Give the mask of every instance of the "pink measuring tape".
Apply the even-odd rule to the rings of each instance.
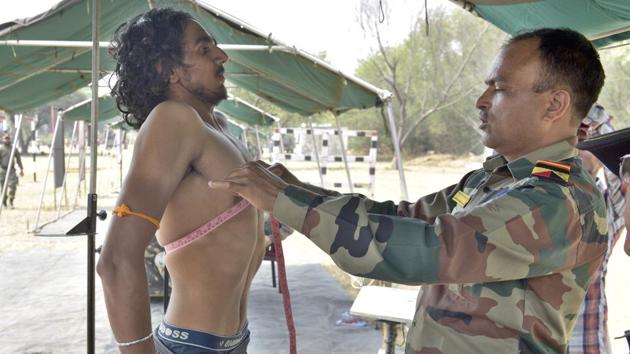
[[[271,222],[273,238],[273,242],[276,254],[278,265],[279,281],[279,285],[282,292],[282,297],[285,317],[289,334],[289,344],[290,354],[297,354],[296,335],[296,331],[292,313],[290,298],[290,294],[287,282],[285,265],[282,246],[279,223],[276,219],[272,217]]]
[[[290,354],[296,354],[297,352],[295,324],[293,318],[289,290],[286,275],[286,271],[279,225],[278,221],[273,216],[271,220],[272,232],[272,237],[278,264],[279,285],[282,292],[282,298],[286,322],[289,333],[289,344]],[[207,223],[201,226],[189,234],[179,239],[164,246],[165,252],[172,252],[186,246],[217,228],[251,205],[247,200],[244,199]]]
[[[167,252],[172,252],[188,245],[194,241],[202,237],[220,226],[251,205],[247,200],[244,199],[239,202],[230,208],[184,237],[165,245],[164,248]]]

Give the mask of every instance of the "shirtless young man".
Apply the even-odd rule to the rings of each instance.
[[[115,71],[118,79],[112,91],[122,112],[129,123],[139,129],[132,162],[117,205],[125,204],[134,214],[113,216],[97,267],[103,286],[109,319],[121,353],[245,353],[249,339],[246,308],[249,286],[263,258],[262,213],[249,206],[214,231],[193,232],[240,201],[233,193],[207,189],[207,181],[221,178],[247,161],[245,149],[221,129],[212,112],[215,105],[227,96],[222,68],[228,57],[216,44],[215,40],[188,14],[170,9],[154,9],[123,24],[115,34],[113,54],[117,63]],[[159,221],[158,241],[168,249],[165,261],[170,273],[173,288],[169,307],[160,326],[152,331],[147,281],[144,266],[143,252],[156,231]],[[186,246],[169,251],[169,244],[192,233],[203,236]]]

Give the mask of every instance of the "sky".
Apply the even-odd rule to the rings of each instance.
[[[206,2],[252,25],[264,33],[271,33],[274,38],[288,45],[294,46],[315,55],[321,52],[326,52],[328,61],[336,67],[347,73],[354,73],[360,59],[366,58],[375,47],[375,40],[365,35],[361,28],[357,19],[358,10],[361,0],[226,0],[203,0]],[[414,19],[424,8],[424,0],[388,0],[390,10],[386,13],[384,39],[387,44],[396,44],[401,42],[409,31]],[[0,24],[19,18],[30,17],[45,11],[54,5],[59,0],[24,0],[18,1],[0,0]],[[457,7],[446,0],[429,0],[429,7],[436,6]],[[379,0],[363,0],[377,5]]]

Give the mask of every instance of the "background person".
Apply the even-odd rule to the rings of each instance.
[[[8,185],[6,193],[2,201],[4,207],[7,207],[7,202],[8,200],[8,205],[12,210],[14,207],[14,201],[16,194],[19,179],[16,173],[15,163],[20,167],[20,176],[24,176],[24,170],[20,153],[17,149],[14,150],[14,156],[8,177]],[[12,147],[12,143],[11,136],[7,133],[3,134],[0,146],[0,191],[2,190],[9,168],[9,163]]]
[[[624,197],[621,191],[621,182],[618,176],[606,167],[589,151],[579,150],[584,166],[595,180],[597,186],[605,199],[607,212],[608,230],[608,250],[601,265],[597,271],[591,284],[588,289],[572,334],[567,353],[610,353],[610,344],[607,322],[608,314],[608,308],[605,290],[605,282],[608,262],[615,246],[624,229]],[[578,133],[578,137],[580,141],[590,138],[594,138],[613,131],[612,118],[601,105],[595,103],[584,120]]]

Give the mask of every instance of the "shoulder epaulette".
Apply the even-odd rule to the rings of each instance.
[[[545,160],[538,160],[536,163],[531,175],[534,176],[563,183],[568,183],[571,169],[571,167],[569,164]]]

